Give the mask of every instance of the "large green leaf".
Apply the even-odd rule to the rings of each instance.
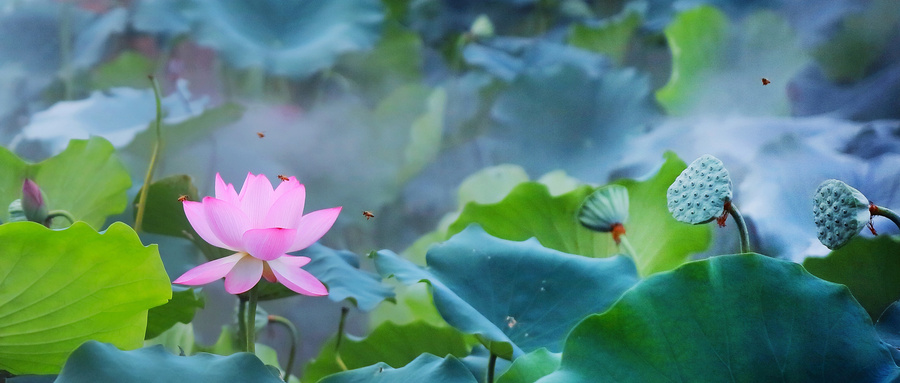
[[[352,52],[340,57],[335,66],[335,71],[343,74],[357,85],[355,89],[360,91],[367,95],[370,100],[378,100],[400,84],[419,82],[422,75],[422,40],[417,34],[406,29],[395,21],[385,22],[383,36],[370,52]]]
[[[381,278],[372,272],[360,269],[358,256],[352,252],[335,250],[317,243],[295,254],[311,258],[310,263],[303,267],[327,286],[329,293],[327,298],[335,302],[341,302],[346,300],[363,311],[370,311],[381,302],[385,300],[393,301],[393,292],[391,288],[382,283]],[[259,300],[266,300],[276,299],[297,295],[279,283],[264,282],[260,285]]]
[[[570,29],[568,37],[569,44],[581,48],[607,55],[619,64],[623,63],[629,46],[629,42],[637,29],[641,26],[642,18],[641,13],[638,9],[630,8],[615,17],[604,20],[596,25],[584,24],[574,24]]]
[[[877,320],[888,306],[900,298],[900,238],[885,235],[874,238],[856,237],[846,245],[832,252],[825,258],[807,257],[802,264],[812,274],[820,278],[847,286],[853,295],[869,314],[873,321]]]
[[[152,233],[180,237],[185,237],[189,235],[195,238],[200,239],[187,219],[182,203],[179,199],[183,196],[192,201],[199,201],[199,194],[190,177],[186,175],[175,175],[153,182],[148,191],[144,217],[142,223],[143,230]],[[136,206],[141,194],[140,190],[135,197],[133,204]],[[137,209],[134,209],[134,214],[137,215]]]
[[[191,356],[179,356],[171,353],[161,346],[156,346],[130,351],[121,351],[112,345],[91,341],[86,343],[73,352],[59,376],[57,383],[107,382],[237,382],[283,383],[282,379],[275,375],[254,355],[247,353],[239,353],[228,356],[223,356],[203,353]]]
[[[172,298],[168,303],[150,309],[148,313],[147,326],[145,335],[145,339],[149,339],[154,338],[173,326],[177,323],[191,323],[197,310],[205,307],[205,299],[198,289],[186,287],[178,285],[172,285]]]
[[[120,213],[125,209],[127,202],[126,192],[131,183],[128,173],[109,142],[99,137],[93,137],[88,140],[71,140],[68,147],[58,155],[36,164],[28,164],[4,148],[0,148],[0,204],[0,216],[5,222],[9,216],[6,207],[15,199],[21,198],[21,188],[26,176],[34,180],[40,187],[46,196],[46,202],[50,210],[66,210],[79,220],[86,222],[95,228],[100,228],[108,216]],[[64,221],[59,219],[53,222]]]
[[[392,275],[405,284],[427,281],[432,287],[436,307],[447,322],[464,333],[473,334],[492,352],[507,359],[543,347],[553,351],[561,350],[563,337],[576,322],[588,314],[603,311],[627,289],[636,283],[637,277],[633,262],[625,257],[597,259],[575,256],[543,247],[535,240],[516,242],[493,238],[478,226],[472,226],[444,243],[431,248],[427,255],[428,269],[423,269],[385,250],[376,254],[376,268],[385,277]]]
[[[686,264],[675,271],[650,277],[627,292],[607,312],[588,317],[569,334],[563,354],[561,368],[538,382],[543,383],[563,382],[570,383],[604,381],[629,382],[694,381],[711,382],[885,382],[898,377],[899,368],[894,363],[887,347],[881,343],[868,316],[852,297],[846,287],[821,280],[807,273],[800,265],[755,254],[743,254],[716,257]]]
[[[814,48],[811,54],[816,58],[819,68],[832,80],[837,83],[845,83],[857,81],[865,77],[888,47],[900,21],[900,3],[892,0],[872,0],[861,12],[849,14],[841,20],[838,30],[830,40]]]
[[[749,15],[738,23],[731,23],[726,15],[712,6],[701,6],[680,13],[673,22],[666,27],[665,33],[673,59],[671,76],[668,83],[656,93],[657,100],[671,115],[687,115],[692,113],[774,115],[786,115],[790,113],[787,86],[789,81],[807,61],[807,57],[799,47],[791,27],[784,18],[774,12],[760,11]],[[769,85],[762,85],[762,77],[772,81]]]
[[[194,37],[199,44],[213,48],[232,65],[238,68],[261,68],[274,75],[303,78],[333,65],[338,56],[344,53],[370,49],[379,38],[384,14],[380,0],[292,1],[268,0],[249,3],[237,0],[215,2],[193,1],[196,18]]]
[[[50,230],[36,223],[17,222],[0,225],[0,339],[0,369],[17,374],[58,372],[69,354],[87,339],[109,342],[126,349],[141,347],[144,338],[148,309],[166,303],[172,293],[169,281],[155,246],[144,247],[132,229],[123,223],[114,223],[103,233],[98,233],[85,223],[79,222],[64,230]]]
[[[560,366],[561,355],[557,353],[552,353],[542,348],[517,358],[503,375],[498,378],[497,383],[532,383],[556,370]]]
[[[342,372],[322,379],[319,383],[383,383],[406,382],[453,383],[477,383],[476,379],[463,363],[452,355],[442,358],[429,354],[423,354],[404,367],[395,369],[384,363],[378,363],[368,367]]]
[[[399,325],[392,322],[385,322],[376,328],[365,338],[357,338],[345,335],[341,343],[340,357],[348,369],[355,369],[376,364],[380,362],[398,368],[406,365],[422,354],[466,356],[469,351],[465,336],[451,327],[437,327],[421,321],[417,321],[403,325]],[[342,371],[336,361],[335,348],[335,339],[333,338],[322,346],[322,352],[304,368],[303,381],[316,382],[323,377]]]
[[[477,223],[493,236],[505,239],[518,241],[534,237],[544,246],[564,252],[594,257],[607,257],[618,253],[610,234],[596,233],[581,226],[576,219],[577,210],[584,199],[596,189],[588,186],[582,186],[568,193],[554,197],[548,191],[546,186],[533,182],[519,184],[500,203],[485,205],[470,203],[466,206],[457,221],[450,226],[449,233],[457,233],[472,223]],[[678,222],[669,214],[666,204],[666,191],[669,186],[687,165],[670,152],[665,155],[666,161],[655,176],[645,181],[620,180],[613,183],[627,187],[629,194],[629,221],[625,223],[628,239],[637,251],[636,265],[642,276],[671,269],[681,264],[693,253],[706,249],[710,240],[710,227],[686,225]]]

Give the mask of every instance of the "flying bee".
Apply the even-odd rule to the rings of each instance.
[[[375,216],[372,212],[368,211],[363,211],[363,216],[367,218],[365,219],[368,220],[371,218],[374,218]]]
[[[279,174],[277,177],[279,179],[284,182],[285,181],[289,181],[289,177],[282,175]]]
[[[258,132],[256,133],[259,138],[264,138],[265,136],[264,132]]]
[[[178,197],[178,201],[181,202],[188,201],[189,199],[188,195],[181,195]]]
[[[772,82],[766,78],[762,78],[762,83],[764,86],[769,84]]]

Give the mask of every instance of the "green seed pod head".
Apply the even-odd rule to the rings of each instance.
[[[667,191],[667,202],[670,213],[679,221],[692,224],[700,224],[708,222],[723,214],[725,207],[725,203],[732,200],[732,183],[728,172],[720,160],[710,155],[704,155],[691,163],[676,179]]]
[[[615,224],[624,224],[628,218],[628,210],[629,206],[628,191],[624,186],[618,185],[610,185],[599,188],[586,198],[579,209],[578,216],[579,221],[586,227],[593,230],[601,232],[611,232]]]
[[[23,208],[21,199],[17,199],[12,201],[8,207],[8,222],[20,222],[29,221],[25,213],[25,209]]]
[[[840,248],[863,229],[870,219],[869,202],[861,192],[839,180],[829,179],[820,184],[815,194],[813,211],[818,237],[822,244],[831,249]]]

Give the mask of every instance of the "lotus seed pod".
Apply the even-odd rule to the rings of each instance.
[[[626,188],[620,185],[610,185],[599,188],[586,198],[579,209],[578,218],[583,225],[593,230],[601,232],[612,232],[614,224],[624,224],[628,218],[628,211],[629,205],[628,192]]]
[[[818,239],[827,247],[831,249],[836,249],[841,247],[864,228],[871,216],[869,209],[869,202],[865,196],[856,189],[839,180],[829,179],[820,184],[815,194],[813,210]]]
[[[704,155],[694,161],[681,173],[667,190],[667,203],[669,212],[679,221],[692,224],[700,224],[708,222],[719,216],[724,212],[726,203],[732,200],[732,184],[729,174],[724,165],[720,160],[710,155]]]
[[[26,216],[24,208],[23,208],[21,199],[17,199],[12,201],[8,207],[8,222],[21,222],[28,221],[28,218]]]

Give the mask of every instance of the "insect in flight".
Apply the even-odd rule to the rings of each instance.
[[[289,177],[282,175],[279,174],[277,177],[279,179],[284,182],[285,181],[289,181]]]
[[[188,195],[181,195],[178,197],[178,201],[182,202],[186,201],[190,200],[189,199]]]
[[[763,85],[767,85],[771,83],[771,81],[766,78],[762,78],[762,83]]]
[[[367,218],[365,219],[368,220],[371,218],[374,218],[375,216],[372,212],[368,211],[363,211],[363,216]]]
[[[263,138],[265,137],[265,133],[263,132],[258,132],[256,133],[259,138]]]

